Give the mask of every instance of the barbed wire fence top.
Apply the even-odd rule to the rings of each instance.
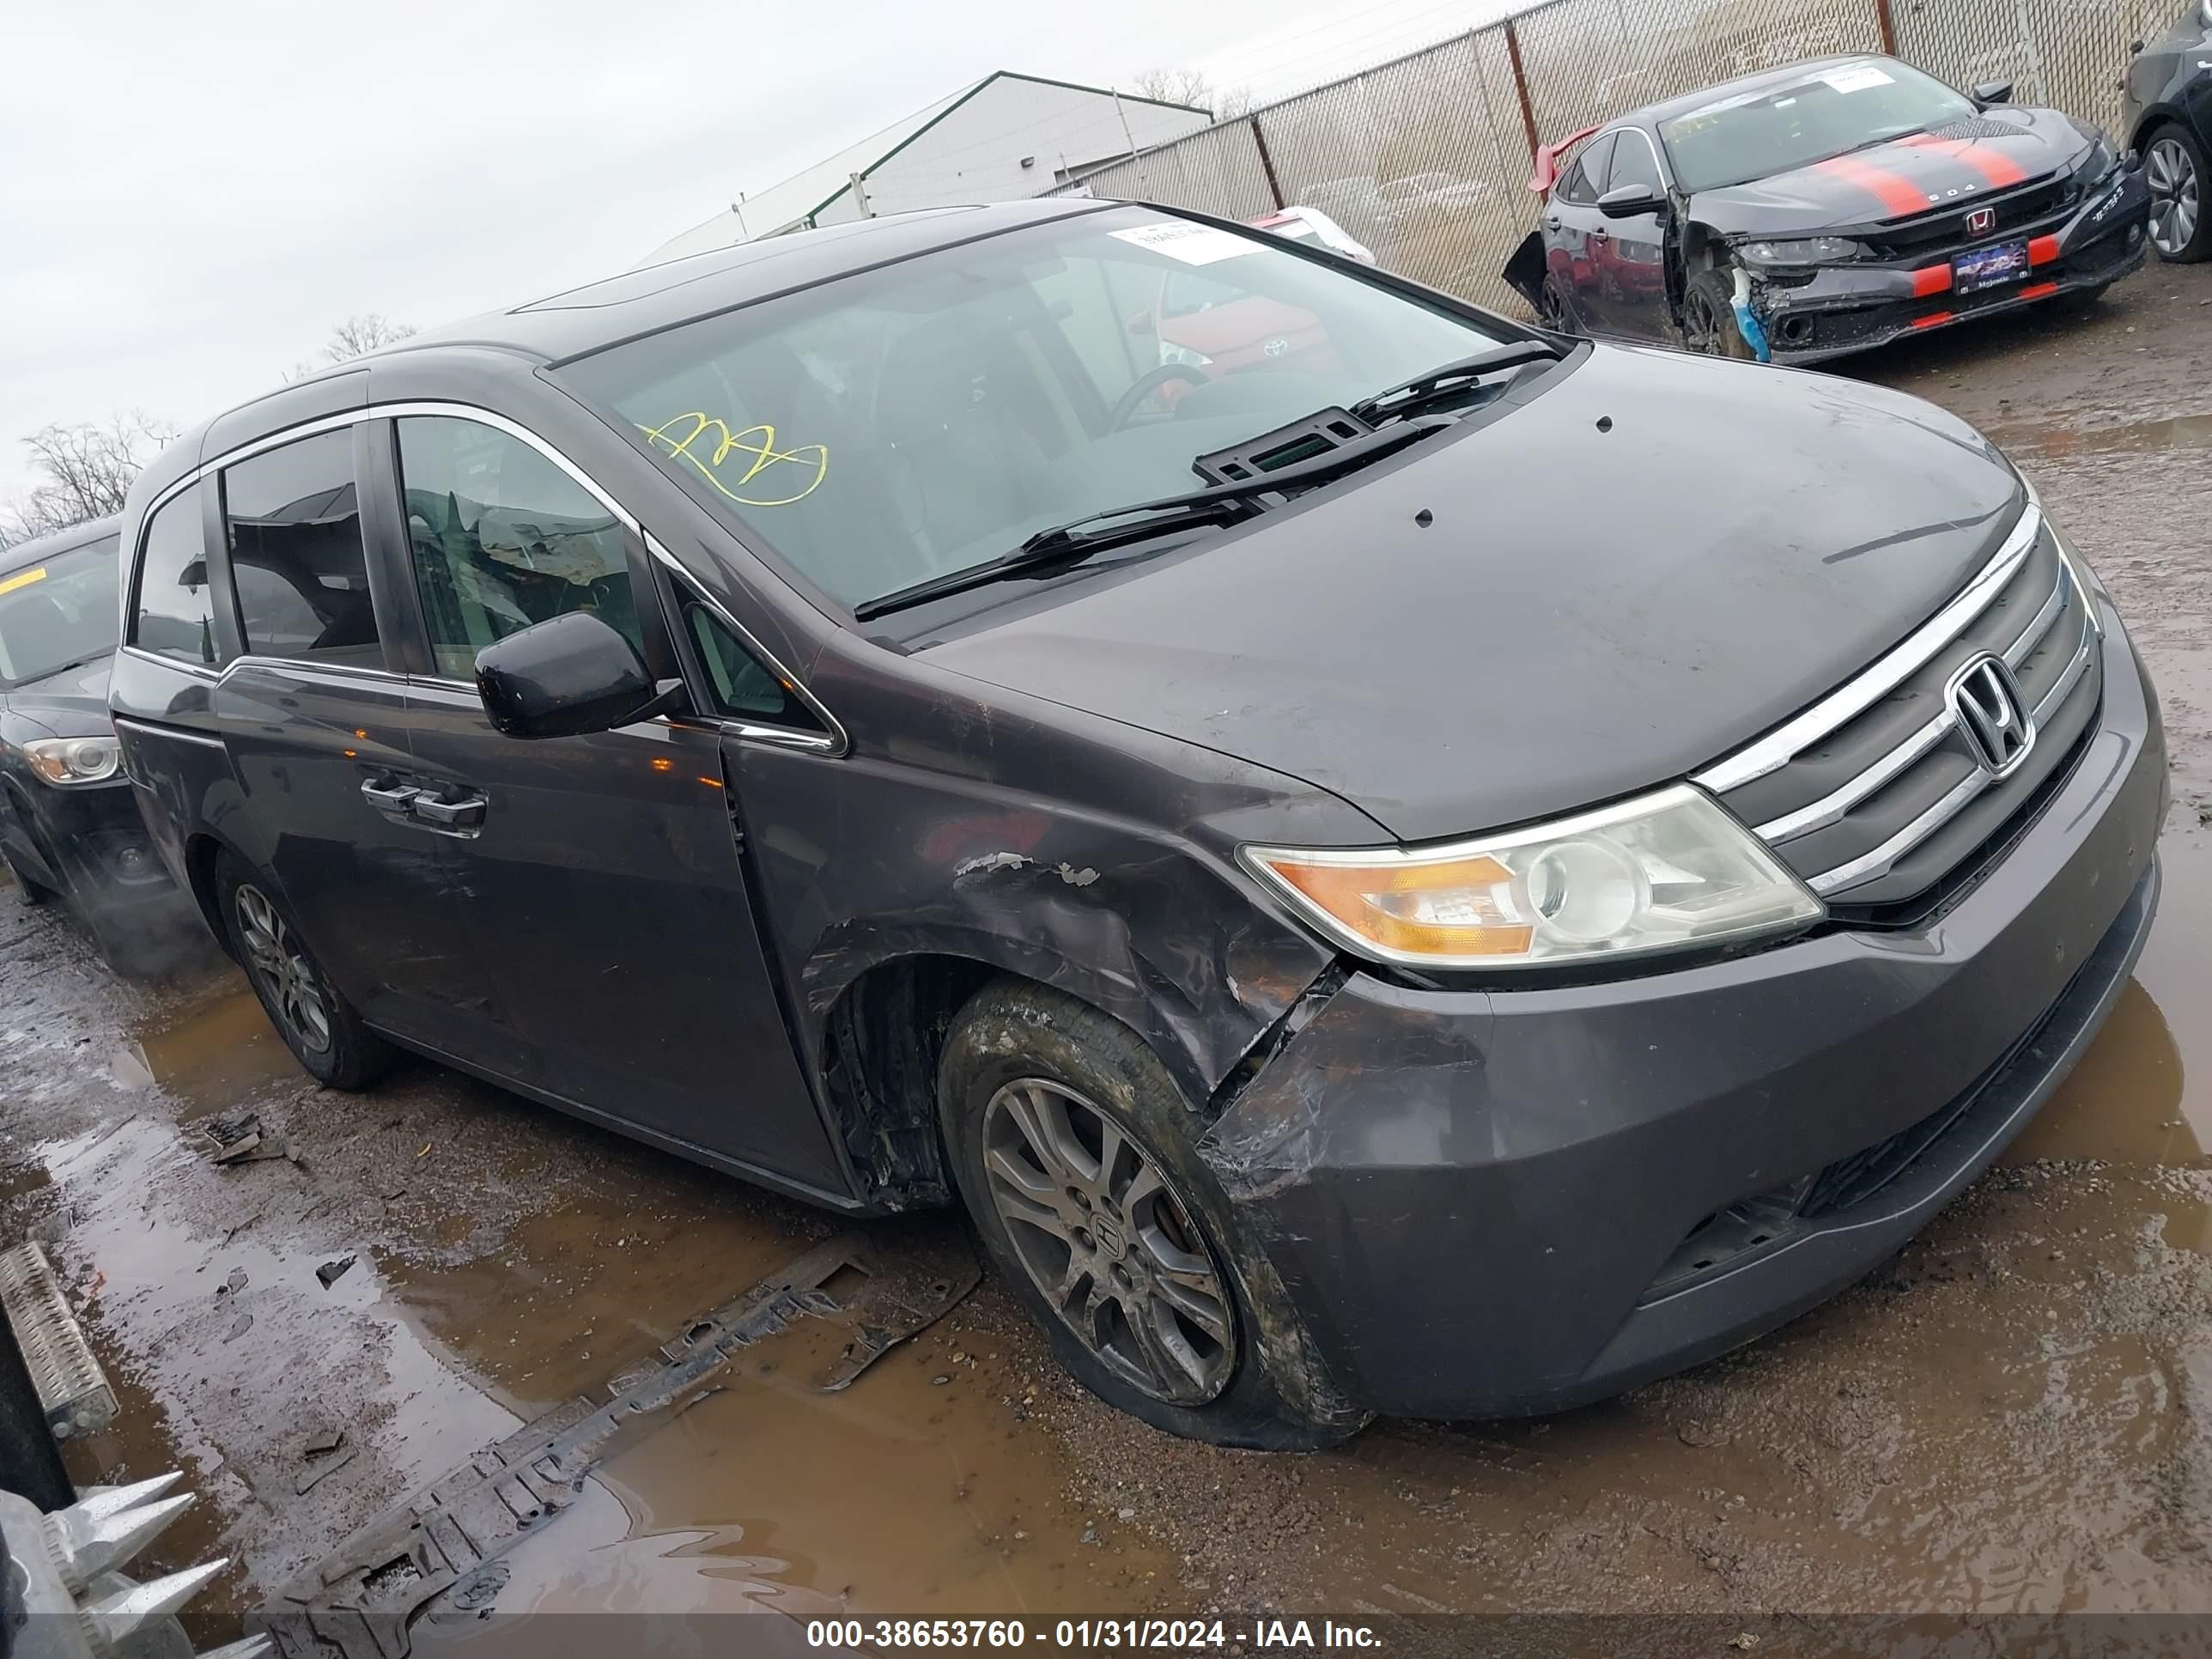
[[[1374,250],[1384,267],[1489,306],[1524,310],[1498,273],[1537,220],[1540,201],[1529,187],[1535,147],[1647,105],[1743,74],[1824,55],[1888,51],[1959,87],[2009,80],[2022,103],[2051,106],[2112,129],[2121,118],[2119,82],[2133,42],[2165,26],[2173,0],[1551,0],[1103,167],[1044,193],[1146,199],[1245,220],[1294,204],[1318,208]]]

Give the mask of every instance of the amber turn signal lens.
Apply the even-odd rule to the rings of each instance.
[[[1493,856],[1480,855],[1446,862],[1382,866],[1313,864],[1270,858],[1267,866],[1291,886],[1348,929],[1390,950],[1433,956],[1517,956],[1528,951],[1534,930],[1521,917],[1514,901],[1512,872]]]

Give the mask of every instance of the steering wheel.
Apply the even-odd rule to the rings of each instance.
[[[1180,362],[1161,365],[1141,376],[1123,392],[1109,414],[1109,431],[1121,431],[1152,393],[1178,380],[1197,386],[1207,385],[1207,377],[1194,367]]]

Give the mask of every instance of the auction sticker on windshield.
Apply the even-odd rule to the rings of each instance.
[[[1110,231],[1113,237],[1164,254],[1188,264],[1202,265],[1253,252],[1257,246],[1253,240],[1216,228],[1184,222],[1167,222]]]
[[[1847,94],[1894,83],[1893,78],[1881,68],[1872,65],[1862,65],[1825,73],[1820,78],[1838,93]]]

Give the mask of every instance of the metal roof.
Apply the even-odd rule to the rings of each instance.
[[[738,241],[763,238],[807,224],[812,216],[830,207],[849,190],[853,174],[866,175],[993,84],[1002,80],[1027,82],[1111,100],[1118,95],[1111,89],[1000,70],[972,82],[824,159],[799,173],[714,216],[656,249],[637,269]],[[1208,114],[1196,106],[1173,104],[1130,94],[1118,94],[1123,101]]]

